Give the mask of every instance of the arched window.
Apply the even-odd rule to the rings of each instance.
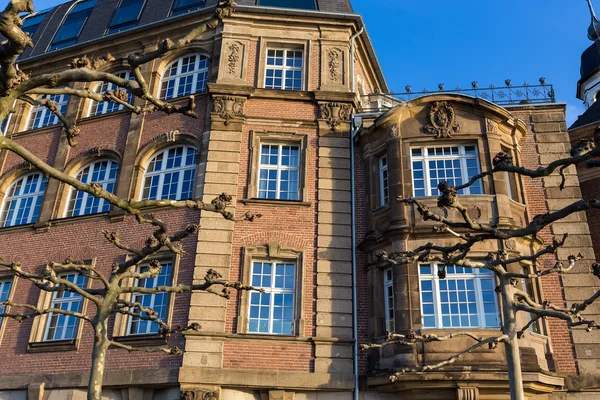
[[[34,129],[41,128],[57,124],[60,122],[57,116],[44,106],[34,106],[30,112],[29,119],[27,125],[27,129]],[[65,116],[69,97],[68,95],[43,95],[38,98],[38,100],[45,99],[54,101],[58,104],[58,108],[61,114]]]
[[[113,193],[115,185],[117,172],[119,166],[117,162],[109,160],[99,160],[86,165],[77,172],[76,179],[86,184],[94,182],[100,184],[104,190]],[[110,211],[110,203],[103,199],[98,198],[86,192],[78,191],[72,187],[69,192],[68,204],[65,217],[79,216],[105,212]]]
[[[208,74],[209,60],[207,56],[196,53],[183,56],[172,62],[167,66],[162,75],[160,94],[161,99],[166,100],[205,91]]]
[[[142,200],[152,200],[167,199],[174,200],[187,199],[192,197],[196,170],[196,156],[197,152],[194,148],[182,145],[168,148],[153,156],[148,163],[145,171],[143,188],[142,193]]]
[[[0,227],[6,227],[33,223],[37,222],[47,182],[47,180],[40,172],[35,172],[23,176],[17,179],[9,188],[3,202],[0,214]]]
[[[120,104],[112,102],[106,101],[97,102],[92,100],[88,116],[100,115],[116,111],[123,110],[124,106]],[[110,90],[110,91],[114,91],[120,87],[109,82],[100,82],[95,86],[94,91],[96,93],[103,94]],[[131,79],[130,71],[122,71],[113,74],[118,77],[124,79]],[[132,99],[132,94],[128,92],[128,98],[126,102],[131,103]]]

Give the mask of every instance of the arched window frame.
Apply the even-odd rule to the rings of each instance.
[[[197,162],[197,149],[192,146],[181,144],[162,149],[153,154],[145,166],[140,194],[140,200],[157,200],[161,199],[180,200],[193,197]],[[176,154],[178,148],[182,148],[181,164],[176,166]],[[171,180],[177,172],[177,182],[173,191]],[[173,160],[172,165],[169,166],[171,158]],[[167,188],[168,184],[172,188]]]
[[[168,100],[179,97],[206,91],[206,85],[208,78],[208,73],[210,66],[210,59],[207,55],[200,53],[189,53],[178,58],[168,64],[161,74],[161,82],[159,92],[160,99],[164,100]],[[195,57],[193,63],[193,69],[190,69],[191,57]]]
[[[86,184],[94,182],[100,185],[103,189],[113,193],[115,189],[119,167],[119,162],[105,158],[99,160],[95,160],[86,164],[78,170],[75,176],[78,180]],[[71,186],[66,204],[64,217],[74,217],[102,213],[110,211],[110,204],[104,199],[97,198],[89,193],[79,191]],[[103,163],[106,163],[106,167],[102,168]]]
[[[27,129],[38,129],[58,124],[60,121],[56,115],[46,107],[41,105],[39,106],[34,106],[30,109],[27,125]],[[58,105],[59,110],[62,115],[66,114],[69,99],[69,95],[63,94],[59,95],[42,95],[37,98],[40,99],[45,99],[55,101]]]
[[[124,109],[124,105],[108,101],[103,101],[99,102],[92,100],[88,111],[88,116],[97,116],[114,112],[119,111]],[[103,81],[98,83],[94,88],[94,93],[103,94],[110,90],[110,91],[114,91],[120,87],[110,82]],[[123,71],[116,72],[112,74],[120,78],[128,80],[132,80],[134,78],[128,69]],[[127,102],[131,104],[133,97],[131,93],[127,90],[128,96]]]
[[[47,178],[40,172],[33,172],[19,177],[12,182],[5,195],[0,208],[0,227],[8,227],[28,224],[37,222],[39,215],[47,183]]]

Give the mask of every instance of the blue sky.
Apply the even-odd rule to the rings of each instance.
[[[435,89],[438,83],[444,83],[446,88],[469,87],[472,81],[478,81],[480,87],[503,85],[505,79],[512,79],[513,84],[537,83],[540,76],[555,85],[557,100],[568,104],[567,120],[570,125],[584,110],[582,102],[575,97],[581,52],[591,44],[586,34],[589,23],[589,14],[585,0],[421,0],[351,0],[355,11],[362,14],[391,91],[402,91],[409,83],[415,92],[424,88]],[[55,0],[33,0],[37,10],[65,2]],[[600,0],[593,0],[596,7],[600,13]]]

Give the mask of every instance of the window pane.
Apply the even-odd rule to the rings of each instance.
[[[258,0],[256,5],[276,7],[294,8],[303,9],[316,10],[315,0]]]

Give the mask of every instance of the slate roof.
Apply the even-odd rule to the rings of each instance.
[[[569,128],[569,130],[575,129],[583,126],[591,124],[596,123],[600,124],[600,101],[597,101],[590,107],[581,115],[578,118]]]
[[[56,33],[75,2],[69,1],[55,7],[47,13],[35,31],[32,38],[35,45],[34,49],[28,48],[21,57],[26,58],[46,53]],[[80,43],[105,36],[113,18],[122,0],[97,0],[96,4],[92,10],[79,35],[76,43]],[[169,18],[175,0],[146,0],[139,16],[137,26],[145,25]],[[315,0],[317,11],[332,13],[353,14],[353,10],[349,0]],[[261,1],[268,4],[283,2],[289,2],[289,4],[305,4],[311,0],[235,0],[239,6],[255,6]],[[211,8],[217,4],[219,0],[206,0],[204,8]],[[201,9],[195,12],[202,12]]]

